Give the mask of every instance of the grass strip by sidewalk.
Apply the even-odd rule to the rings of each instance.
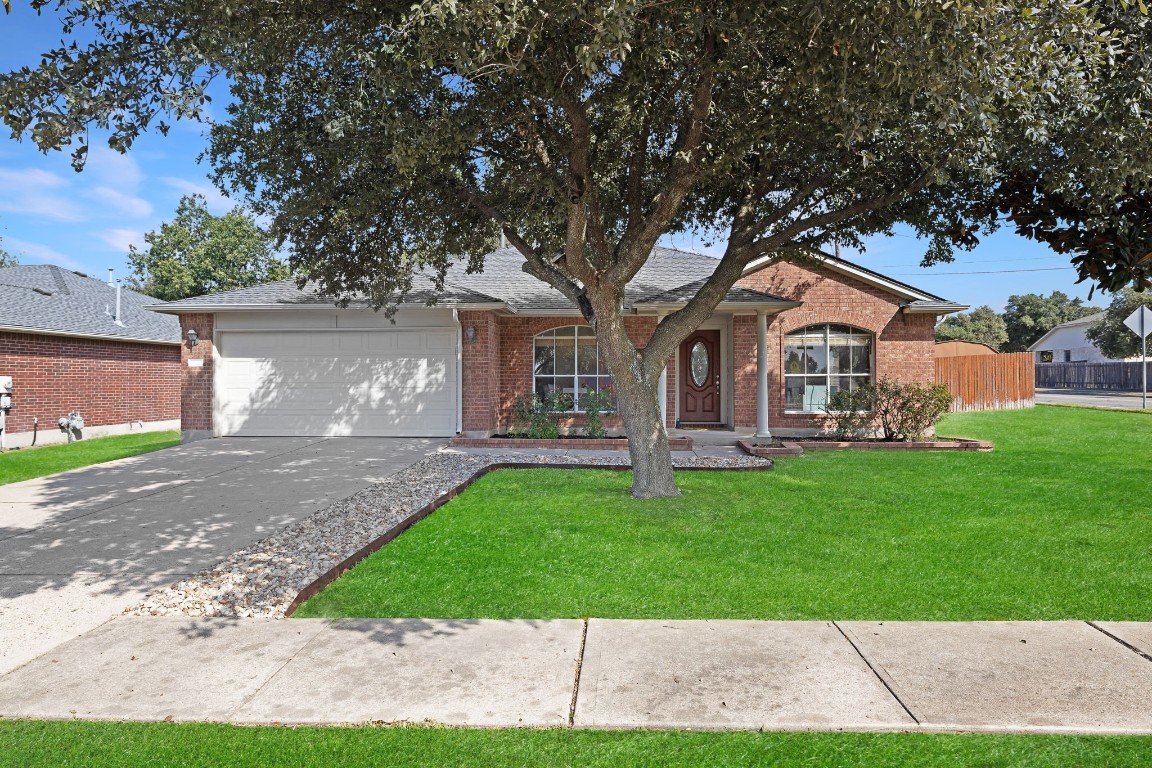
[[[683,497],[639,502],[628,498],[629,473],[608,471],[514,470],[492,473],[300,607],[300,617],[555,618],[935,620],[1152,620],[1152,510],[1147,503],[1148,458],[1152,453],[1152,421],[1142,414],[1040,407],[1033,410],[953,415],[942,425],[941,432],[995,441],[995,453],[819,451],[780,461],[773,473],[677,473]]]
[[[156,431],[101,438],[91,438],[68,444],[57,444],[0,453],[0,485],[8,484],[145,453],[178,445],[180,441],[178,431]]]
[[[31,768],[117,768],[122,766],[243,768],[389,766],[486,766],[567,766],[589,768],[604,766],[734,766],[834,766],[838,768],[988,766],[1010,768],[1145,766],[1152,751],[1152,738],[975,734],[762,733],[646,731],[491,730],[409,727],[391,728],[241,727],[226,725],[10,721],[0,723],[0,766]]]

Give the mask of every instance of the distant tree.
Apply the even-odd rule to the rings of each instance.
[[[1032,293],[1010,296],[1003,316],[1006,326],[1008,339],[1002,351],[1011,352],[1025,351],[1029,346],[1054,327],[1098,311],[1097,307],[1085,306],[1080,298],[1072,298],[1058,290],[1047,296]]]
[[[1142,304],[1152,308],[1152,293],[1139,293],[1129,288],[1115,294],[1101,321],[1090,326],[1086,331],[1087,338],[1107,357],[1121,359],[1137,356],[1141,353],[1141,345],[1139,337],[1124,325],[1124,320]]]
[[[2,247],[2,242],[3,238],[0,238],[0,268],[15,266],[20,264],[18,257],[11,254]]]
[[[982,343],[998,350],[1009,340],[1005,320],[989,306],[985,305],[976,308],[970,312],[949,316],[936,327],[936,341],[960,340]]]
[[[202,195],[184,196],[178,205],[175,218],[144,236],[149,248],[141,252],[131,245],[128,257],[133,269],[132,287],[143,293],[168,301],[236,289],[287,278],[290,274],[287,265],[275,255],[270,237],[247,215],[237,208],[220,217],[210,214]]]

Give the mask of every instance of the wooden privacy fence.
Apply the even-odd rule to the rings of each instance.
[[[1124,391],[1141,391],[1141,363],[1137,361],[1130,362],[1115,361],[1098,363],[1077,362],[1061,363],[1043,363],[1036,366],[1036,386],[1047,388],[1085,389],[1100,389]],[[1150,361],[1148,375],[1152,383],[1152,363]]]
[[[1034,406],[1035,376],[1035,365],[1032,352],[1022,352],[991,355],[964,356],[935,359],[936,382],[945,385],[953,397],[952,411],[972,411],[1027,408]]]

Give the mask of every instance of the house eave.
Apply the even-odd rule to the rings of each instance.
[[[797,301],[753,301],[749,302],[720,302],[714,311],[736,314],[753,314],[758,313],[775,314],[802,306],[803,302]],[[662,303],[645,303],[633,306],[633,311],[637,314],[656,314],[677,311],[686,306],[687,302],[664,302]]]
[[[145,308],[159,313],[176,315],[244,311],[287,311],[367,310],[371,308],[361,305],[351,305],[345,308],[338,307],[335,303],[329,304],[310,304],[234,304],[220,305],[214,304],[192,305],[186,304],[176,307],[164,304],[146,306]],[[516,313],[504,303],[450,303],[430,305],[422,303],[405,303],[398,305],[398,309],[487,310],[502,310]]]
[[[901,308],[903,312],[909,314],[931,314],[939,316],[969,310],[969,305],[950,303],[946,303],[911,305],[906,305]]]
[[[16,325],[0,324],[0,332],[25,333],[29,334],[98,340],[131,343],[138,343],[179,346],[181,341],[177,339],[171,340],[92,334],[62,330],[20,326]]]

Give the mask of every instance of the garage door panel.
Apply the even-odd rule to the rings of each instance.
[[[260,333],[230,332],[222,334],[217,381],[216,431],[220,434],[253,435],[378,436],[449,436],[456,432],[456,339],[452,330],[404,330]]]

